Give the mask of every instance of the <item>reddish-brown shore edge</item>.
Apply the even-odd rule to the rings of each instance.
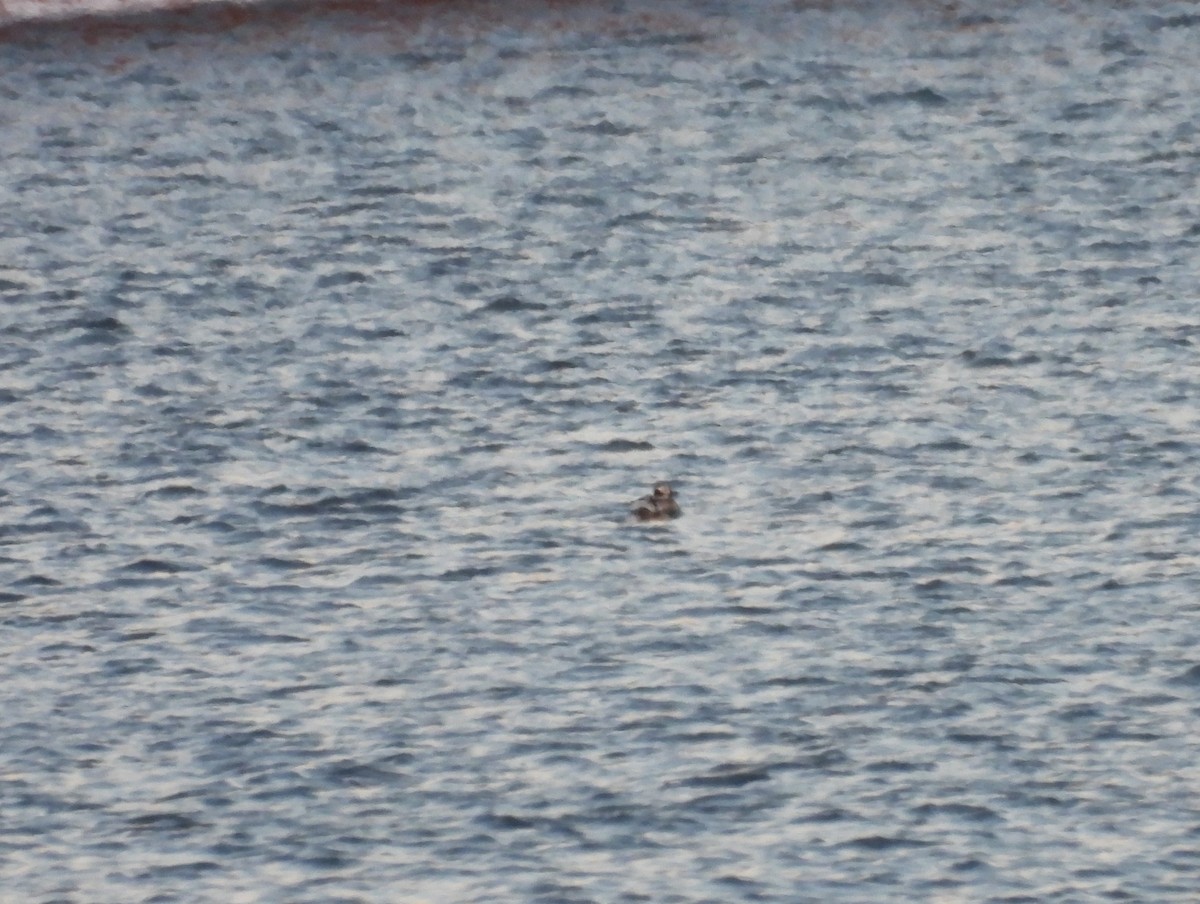
[[[58,9],[52,17],[3,21],[4,6],[0,0],[0,43],[36,43],[73,38],[92,44],[102,43],[106,40],[158,34],[214,34],[247,27],[267,28],[277,33],[314,18],[337,17],[349,20],[362,27],[399,20],[410,21],[414,14],[439,8],[458,8],[466,15],[483,14],[489,18],[501,18],[506,4],[487,0],[257,0],[253,2],[184,0],[159,7],[129,11],[69,13]],[[586,4],[587,0],[539,0],[539,5],[551,10]]]

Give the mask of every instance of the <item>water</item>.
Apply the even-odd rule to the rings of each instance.
[[[646,4],[630,3],[248,13],[237,27],[193,17],[10,30],[0,73],[3,178],[0,182],[0,559],[4,727],[0,756],[0,898],[16,902],[1194,901],[1200,862],[1197,500],[1200,18],[1189,4]],[[628,524],[626,506],[664,477],[677,487],[685,515],[666,526]]]

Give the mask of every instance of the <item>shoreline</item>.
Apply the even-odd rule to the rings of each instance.
[[[109,38],[124,38],[152,32],[199,34],[219,33],[247,26],[269,26],[275,29],[286,28],[309,19],[330,16],[342,16],[358,20],[384,21],[410,17],[415,12],[455,5],[479,7],[477,0],[344,0],[177,0],[165,3],[147,3],[131,8],[127,5],[113,8],[83,8],[75,4],[47,4],[21,3],[19,9],[45,5],[48,11],[45,15],[14,15],[9,5],[0,0],[0,43],[29,42],[70,35],[79,37],[91,45]]]

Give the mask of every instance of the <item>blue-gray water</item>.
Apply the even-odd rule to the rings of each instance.
[[[837,5],[764,3],[435,6],[384,17],[331,12],[219,31],[136,27],[20,32],[0,62],[0,651],[0,899],[6,902],[1060,902],[1195,901],[1200,882],[1200,545],[1200,365],[1200,13],[1193,4]],[[685,515],[669,525],[628,524],[626,506],[663,477],[676,483]]]

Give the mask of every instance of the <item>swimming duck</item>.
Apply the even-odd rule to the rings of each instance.
[[[639,499],[632,507],[631,511],[635,518],[642,521],[656,521],[673,519],[680,515],[681,510],[675,499],[672,488],[665,482],[660,482],[654,486],[651,494]]]

